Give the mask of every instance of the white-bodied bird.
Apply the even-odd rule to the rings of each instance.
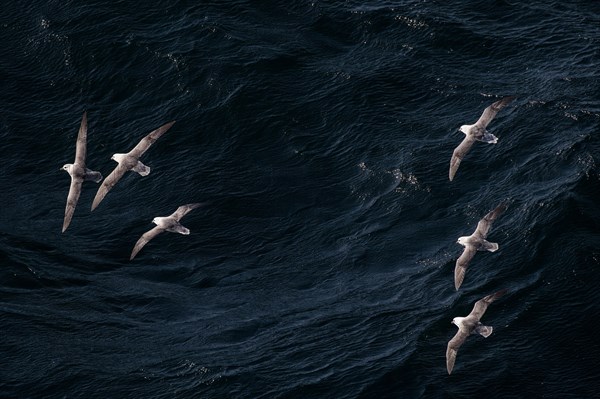
[[[475,231],[472,235],[459,237],[457,243],[465,247],[461,256],[457,259],[455,269],[454,277],[456,290],[458,290],[462,283],[469,263],[477,251],[487,251],[494,252],[498,250],[499,246],[497,243],[493,243],[486,240],[489,231],[495,219],[507,209],[507,204],[502,203],[480,220]]]
[[[157,226],[143,234],[136,243],[131,253],[130,260],[132,260],[143,247],[151,240],[159,234],[165,231],[189,235],[191,231],[180,224],[180,219],[193,209],[197,208],[204,204],[198,203],[192,203],[194,204],[181,205],[172,215],[165,217],[155,217],[152,221]]]
[[[103,178],[100,172],[89,170],[86,166],[87,138],[87,113],[84,112],[78,134],[76,145],[76,152],[74,164],[66,164],[61,168],[68,172],[71,177],[71,182],[68,195],[62,231],[63,232],[68,228],[75,210],[81,191],[83,181],[93,181],[98,184]]]
[[[505,294],[507,290],[506,288],[491,295],[489,295],[476,302],[473,309],[469,315],[465,317],[454,317],[451,323],[455,324],[459,330],[452,339],[448,342],[446,354],[446,362],[448,374],[451,374],[456,360],[457,352],[460,347],[465,341],[470,334],[479,334],[486,338],[493,333],[493,327],[482,325],[480,320],[487,308],[491,303]]]
[[[486,128],[499,111],[515,99],[515,96],[509,96],[495,102],[486,108],[481,116],[474,125],[461,125],[460,130],[466,136],[460,144],[454,151],[450,163],[449,176],[449,180],[452,181],[462,160],[476,141],[480,141],[492,144],[496,144],[498,140],[497,137],[487,131]]]
[[[119,164],[107,177],[99,189],[93,201],[91,209],[93,212],[106,195],[123,176],[128,171],[132,170],[143,176],[147,176],[150,172],[150,168],[142,163],[139,159],[157,139],[161,137],[175,122],[175,121],[166,124],[153,131],[143,138],[132,150],[125,154],[116,153],[110,158]]]

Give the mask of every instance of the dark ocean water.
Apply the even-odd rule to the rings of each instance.
[[[600,3],[596,1],[322,1],[112,2],[47,1],[4,2],[0,23],[0,195],[0,397],[244,398],[600,398],[600,304]],[[60,234],[70,177],[59,167],[73,160],[82,111],[88,110],[88,166],[107,175],[115,165],[110,155],[130,150],[144,134],[173,119],[178,121],[141,159],[153,169],[149,177],[127,174],[92,214],[89,210],[98,185],[86,182],[70,228]],[[500,139],[497,145],[476,144],[451,183],[447,180],[450,154],[463,137],[457,127],[475,121],[487,105],[504,95],[518,96],[488,127]],[[503,287],[511,292],[489,308],[482,321],[496,328],[490,338],[471,337],[461,349],[452,376],[446,375],[446,344],[456,331],[451,318],[468,314],[476,300]],[[500,244],[499,252],[477,254],[458,293],[454,289],[452,269],[462,250],[455,239],[472,232],[481,217],[506,198],[511,206],[494,224],[489,239]],[[170,214],[179,204],[209,201],[182,220],[191,235],[164,234],[149,243],[132,263],[127,260],[137,238],[152,227],[151,218]]]

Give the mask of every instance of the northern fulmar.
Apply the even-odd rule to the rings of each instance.
[[[191,231],[179,223],[180,219],[192,210],[204,204],[201,203],[194,203],[185,205],[179,206],[175,212],[169,216],[165,217],[155,217],[152,221],[157,226],[143,234],[136,243],[131,253],[130,260],[132,260],[143,247],[151,240],[159,234],[165,231],[189,235]]]
[[[486,251],[494,252],[498,250],[499,246],[497,243],[493,243],[486,240],[487,236],[492,224],[496,219],[500,215],[507,209],[506,203],[502,203],[493,210],[488,213],[484,218],[479,221],[476,229],[472,235],[459,237],[457,243],[465,247],[461,256],[457,259],[454,273],[455,287],[457,291],[462,284],[469,263],[477,251]]]
[[[456,325],[459,329],[453,338],[448,342],[446,354],[446,362],[448,374],[451,374],[456,360],[457,352],[460,347],[465,341],[470,334],[479,334],[486,338],[493,333],[493,327],[482,325],[480,320],[487,308],[492,302],[501,297],[508,291],[504,289],[487,296],[477,301],[469,315],[465,317],[454,317],[451,323]]]
[[[100,172],[89,170],[86,166],[87,138],[87,113],[84,111],[77,138],[75,160],[73,164],[66,164],[61,168],[68,172],[71,177],[71,182],[68,195],[63,224],[62,233],[68,228],[75,210],[81,192],[81,188],[83,181],[93,181],[98,184],[103,177]]]
[[[132,150],[125,154],[116,153],[110,158],[118,163],[116,167],[104,181],[94,198],[91,210],[95,209],[108,193],[127,171],[132,170],[143,176],[147,176],[150,172],[150,168],[142,163],[139,159],[157,139],[161,137],[175,122],[175,121],[166,124],[153,131],[143,138]]]
[[[449,173],[449,180],[452,181],[462,160],[471,148],[475,141],[480,141],[492,144],[496,144],[498,140],[497,137],[487,131],[486,127],[496,115],[499,111],[515,99],[515,96],[509,96],[495,102],[486,108],[479,119],[472,125],[461,125],[460,130],[466,136],[460,144],[454,151],[451,159]]]

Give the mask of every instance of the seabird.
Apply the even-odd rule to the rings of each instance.
[[[486,130],[487,126],[500,110],[515,99],[514,95],[503,98],[487,107],[474,125],[462,125],[460,129],[466,136],[460,144],[454,151],[451,159],[449,173],[449,180],[452,181],[461,162],[476,140],[496,145],[498,138]]]
[[[201,203],[192,203],[194,204],[181,205],[172,215],[165,217],[155,217],[152,221],[157,226],[143,234],[136,243],[129,259],[132,260],[143,247],[151,240],[159,234],[165,231],[189,235],[190,231],[179,223],[180,219],[192,210],[202,205]]]
[[[75,160],[73,164],[66,164],[61,168],[70,174],[71,178],[71,182],[67,200],[62,231],[63,232],[68,228],[75,210],[81,191],[82,181],[93,181],[98,184],[103,178],[102,173],[88,169],[85,164],[86,156],[87,128],[87,113],[84,112],[81,123],[76,144],[76,149]]]
[[[458,350],[470,334],[479,334],[486,338],[493,333],[493,327],[489,326],[483,326],[480,320],[487,308],[492,302],[501,297],[507,292],[507,288],[485,297],[476,302],[470,314],[465,317],[454,317],[451,323],[456,325],[459,329],[455,336],[448,342],[446,354],[447,371],[450,375],[454,366]]]
[[[497,243],[492,243],[486,240],[487,235],[490,229],[492,224],[500,214],[501,214],[507,209],[507,205],[503,203],[490,212],[482,219],[478,223],[476,230],[472,235],[459,237],[457,243],[465,247],[461,256],[457,259],[454,273],[455,287],[457,291],[462,284],[466,271],[467,267],[477,251],[488,251],[493,252],[497,251],[499,247]]]
[[[143,176],[147,176],[150,172],[150,168],[142,163],[139,159],[157,139],[161,137],[175,122],[175,120],[164,125],[153,131],[143,138],[132,150],[125,154],[116,153],[110,158],[119,164],[104,181],[97,193],[94,199],[91,209],[92,211],[96,208],[106,195],[127,171],[132,170]]]

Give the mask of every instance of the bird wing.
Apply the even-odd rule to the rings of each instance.
[[[514,95],[502,98],[501,100],[495,102],[486,108],[483,112],[481,116],[475,124],[477,127],[485,129],[487,126],[496,115],[499,111],[515,99]]]
[[[479,221],[476,229],[473,235],[476,235],[485,240],[490,229],[492,224],[497,218],[499,216],[507,209],[507,203],[502,203],[493,210],[488,213],[484,218]]]
[[[449,175],[449,180],[452,181],[461,162],[464,157],[468,152],[472,146],[475,140],[469,136],[466,136],[460,144],[455,149],[452,156],[450,164]]]
[[[87,131],[87,112],[84,112],[81,123],[76,144],[76,149],[75,162],[85,168],[86,153]]]
[[[103,182],[99,188],[97,193],[93,201],[91,210],[93,211],[99,204],[103,200],[106,195],[114,186],[128,170],[125,166],[119,164],[109,175]]]
[[[179,222],[182,217],[183,217],[192,210],[201,206],[203,204],[199,203],[191,203],[193,204],[189,204],[183,205],[177,208],[177,209],[174,213],[169,216],[170,217],[174,218],[175,220]]]
[[[76,207],[81,192],[82,180],[78,179],[72,177],[66,205],[65,213],[62,231],[63,232],[67,229],[70,223]]]
[[[487,308],[492,302],[501,297],[509,290],[503,289],[495,293],[487,296],[481,299],[476,302],[472,311],[467,317],[474,318],[479,322],[479,321],[487,309]]]
[[[144,137],[128,154],[139,158],[143,154],[144,154],[149,147],[168,130],[169,130],[175,122],[175,120],[164,125],[153,131]]]
[[[460,347],[465,341],[469,334],[459,330],[452,339],[448,342],[446,354],[446,361],[448,374],[451,374],[456,360],[457,352]]]
[[[161,227],[157,226],[143,234],[138,240],[135,245],[130,256],[130,260],[132,260],[143,247],[151,240],[159,234],[165,231]]]
[[[466,271],[470,261],[474,256],[477,251],[475,247],[471,245],[466,245],[464,250],[460,257],[457,259],[454,273],[455,287],[457,291],[462,283],[464,279]]]

